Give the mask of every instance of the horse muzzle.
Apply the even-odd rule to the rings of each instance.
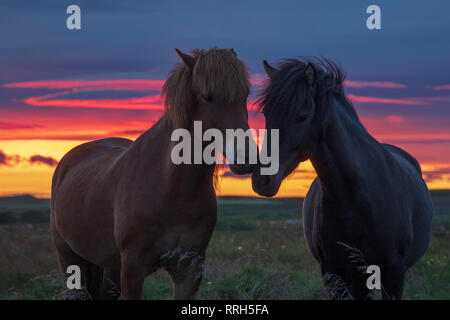
[[[280,179],[278,174],[276,175],[261,175],[259,171],[261,169],[255,167],[253,171],[252,178],[252,187],[254,191],[259,195],[267,197],[272,197],[277,194],[281,184],[282,179]]]

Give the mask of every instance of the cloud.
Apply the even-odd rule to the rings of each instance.
[[[39,128],[43,127],[41,125],[29,124],[21,124],[6,122],[0,122],[0,130],[5,130],[24,129],[28,129]]]
[[[257,73],[252,73],[250,76],[250,81],[251,85],[260,87],[264,85],[266,81],[267,78],[265,74]]]
[[[147,110],[164,110],[164,102],[162,97],[158,94],[151,95],[140,97],[132,97],[123,99],[113,98],[77,99],[66,99],[61,97],[80,92],[99,91],[134,91],[138,92],[153,91],[160,92],[165,80],[137,79],[117,79],[109,80],[105,79],[103,80],[60,80],[20,82],[4,84],[3,86],[7,88],[36,89],[44,89],[65,90],[60,92],[52,93],[45,95],[28,97],[23,100],[28,105],[39,107],[89,108],[112,109]],[[409,105],[429,105],[431,100],[427,98],[384,98],[380,97],[360,96],[351,94],[347,97],[356,103],[375,103]],[[387,81],[346,81],[344,85],[354,88],[407,88],[405,84],[398,83]],[[262,86],[267,77],[263,74],[257,73],[251,74],[251,83],[255,86]],[[251,110],[252,106],[250,101],[249,107]]]
[[[427,183],[438,180],[449,180],[450,182],[450,164],[426,164],[422,166],[423,178]]]
[[[65,92],[63,93],[46,95],[42,96],[37,96],[24,99],[26,104],[38,107],[53,107],[76,108],[90,108],[113,109],[151,110],[164,110],[164,101],[160,95],[127,98],[125,99],[51,99],[57,96],[69,94],[71,92]]]
[[[360,89],[361,88],[387,88],[394,89],[403,88],[407,88],[407,85],[399,83],[392,82],[386,81],[375,81],[371,82],[363,81],[348,81],[348,80],[344,82],[344,85],[348,87]]]
[[[424,101],[429,102],[450,102],[450,97],[446,96],[442,96],[440,97],[427,97],[418,98],[416,99]]]
[[[435,90],[450,90],[450,84],[443,84],[445,85],[433,86],[432,89]]]
[[[6,165],[7,163],[7,158],[6,154],[4,154],[0,149],[0,165]]]
[[[5,154],[1,149],[0,152],[0,166],[11,166],[16,164],[20,162],[21,160],[20,156],[18,155],[9,155]]]
[[[58,161],[52,157],[48,157],[40,155],[34,155],[27,159],[23,158],[19,155],[8,155],[1,150],[0,151],[0,166],[12,166],[17,165],[22,162],[26,161],[32,164],[42,164],[47,165],[53,167],[57,165]]]
[[[4,84],[3,87],[9,88],[32,89],[46,89],[65,90],[45,95],[28,97],[23,100],[26,104],[33,106],[43,107],[90,108],[113,109],[148,110],[164,110],[164,101],[160,94],[151,95],[142,97],[134,97],[123,99],[112,98],[80,99],[55,99],[61,97],[80,92],[99,91],[125,91],[148,92],[152,91],[161,92],[165,80],[133,79],[118,79],[114,80],[62,80],[40,81],[20,82]],[[256,73],[251,75],[251,83],[256,86],[261,86],[265,79],[265,75]],[[249,102],[249,108],[251,108],[251,102]]]
[[[165,80],[139,79],[116,79],[112,80],[61,80],[20,82],[3,84],[3,87],[8,88],[35,89],[70,89],[73,91],[81,90],[86,91],[99,91],[114,90],[137,91],[161,91],[164,84]],[[266,78],[265,74],[256,73],[250,74],[250,82],[255,86],[262,86]]]
[[[450,138],[445,138],[439,139],[441,138],[432,139],[434,138],[431,138],[427,139],[389,139],[388,143],[399,144],[435,144],[450,143]]]
[[[53,167],[57,165],[58,163],[59,162],[55,159],[51,157],[47,157],[40,155],[33,155],[28,159],[29,163],[34,164],[44,164]]]
[[[53,99],[56,97],[67,95],[73,92],[65,91],[59,93],[30,97],[23,100],[26,104],[37,107],[50,107],[73,108],[86,108],[109,109],[134,110],[149,110],[164,111],[165,109],[164,98],[159,94],[151,96],[133,97],[122,99],[107,99],[109,98],[101,99]],[[249,100],[247,107],[250,110],[254,109],[254,102]]]
[[[65,89],[64,91],[45,95],[28,97],[23,100],[28,105],[40,107],[92,108],[113,109],[152,110],[164,110],[164,102],[162,98],[159,94],[140,97],[133,97],[125,99],[114,99],[108,98],[100,99],[56,99],[54,98],[66,96],[73,93],[95,91],[127,91],[146,92],[155,91],[160,92],[164,83],[164,80],[130,79],[118,79],[116,80],[64,80],[38,81],[11,83],[2,85],[7,88],[36,89],[54,89],[58,90]]]
[[[395,123],[400,123],[404,122],[404,121],[403,117],[399,116],[391,115],[387,117],[387,121]]]
[[[379,97],[359,96],[351,94],[347,95],[347,97],[354,102],[363,103],[376,103],[389,104],[410,105],[429,105],[429,103],[425,101],[421,101],[420,99],[416,98],[400,98],[402,99],[394,98],[383,98]]]
[[[42,81],[21,82],[4,84],[3,86],[7,88],[37,89],[73,89],[71,90],[82,89],[87,91],[110,90],[146,91],[160,91],[163,85],[164,81],[162,80],[134,79],[119,79],[117,80],[64,80]]]
[[[146,130],[144,129],[142,130],[128,130],[118,131],[110,132],[109,134],[110,136],[123,135],[140,135]]]

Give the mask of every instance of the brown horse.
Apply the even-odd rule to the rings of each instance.
[[[167,269],[172,279],[175,299],[192,299],[197,291],[202,278],[205,253],[216,222],[217,206],[213,180],[216,164],[174,164],[171,160],[171,151],[175,143],[170,138],[174,129],[183,128],[192,133],[194,121],[202,121],[203,129],[216,128],[224,132],[226,128],[248,130],[248,120],[246,104],[250,88],[246,67],[233,50],[212,48],[208,50],[194,50],[192,56],[176,50],[183,61],[172,70],[163,88],[167,111],[158,122],[135,141],[119,138],[110,138],[86,143],[74,148],[63,157],[55,171],[52,183],[51,212],[51,231],[61,270],[65,273],[68,265],[78,265],[81,270],[82,283],[93,299],[113,299],[119,296],[119,287],[125,299],[141,299],[144,278],[159,268]],[[244,165],[230,165],[232,171],[239,174],[249,173],[252,167]]]

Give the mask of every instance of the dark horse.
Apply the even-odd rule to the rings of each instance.
[[[363,266],[376,265],[380,268],[384,298],[401,299],[405,272],[422,257],[430,241],[432,215],[432,204],[427,187],[422,178],[419,163],[409,154],[396,146],[380,143],[371,136],[362,125],[350,101],[345,98],[343,87],[344,76],[341,69],[333,63],[324,59],[293,59],[284,61],[274,68],[264,61],[264,67],[271,80],[263,91],[260,102],[265,116],[267,129],[279,129],[280,145],[280,171],[274,176],[261,176],[256,169],[252,177],[253,188],[259,195],[272,196],[276,194],[283,179],[287,176],[303,161],[310,159],[318,176],[311,185],[303,204],[303,227],[308,247],[320,265],[324,282],[332,298],[367,298],[369,291],[366,285],[368,275]]]
[[[134,141],[118,138],[111,138],[86,143],[74,148],[62,158],[53,176],[51,204],[51,233],[58,255],[61,270],[65,273],[68,265],[78,265],[82,272],[82,282],[93,299],[116,299],[120,291],[126,299],[141,299],[144,278],[159,268],[167,269],[172,279],[175,299],[192,299],[197,291],[202,277],[205,253],[216,222],[217,206],[214,184],[215,164],[174,164],[171,159],[171,151],[176,143],[172,141],[171,134],[175,129],[183,128],[192,133],[194,121],[202,121],[203,129],[216,128],[224,133],[226,128],[248,130],[247,99],[250,88],[246,66],[238,59],[234,50],[212,48],[208,50],[193,50],[193,56],[177,51],[183,61],[172,70],[163,88],[167,111],[157,123]],[[251,172],[251,167],[245,164],[230,166],[232,171],[239,174]]]

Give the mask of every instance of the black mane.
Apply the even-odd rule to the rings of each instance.
[[[352,104],[345,96],[343,86],[345,75],[341,67],[335,63],[324,58],[299,58],[297,59],[286,59],[279,62],[276,66],[278,70],[273,79],[270,80],[260,94],[258,100],[259,107],[266,114],[276,111],[288,117],[302,111],[298,109],[315,103],[317,107],[321,109],[321,114],[327,114],[325,108],[330,97],[334,96],[339,101],[347,108],[350,113],[358,119],[356,112]],[[315,90],[310,90],[307,85],[305,77],[305,70],[308,63],[312,64],[316,71],[316,83]]]

